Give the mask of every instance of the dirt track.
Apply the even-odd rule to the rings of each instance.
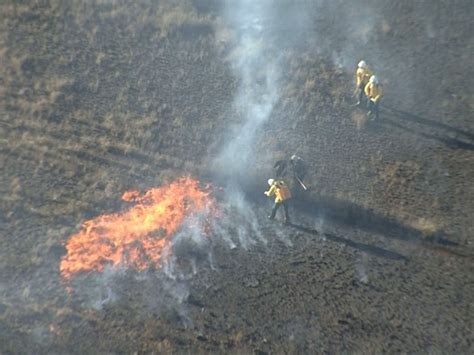
[[[102,213],[120,210],[119,195],[129,188],[145,189],[186,173],[207,178],[209,164],[225,140],[228,129],[240,124],[238,115],[228,110],[239,85],[227,62],[228,44],[215,36],[221,20],[215,3],[198,1],[177,7],[152,5],[89,5],[74,0],[67,6],[52,1],[46,5],[1,4],[0,17],[0,197],[0,352],[5,353],[36,353],[231,352],[357,352],[361,353],[398,352],[473,353],[474,249],[473,242],[474,188],[471,182],[474,171],[473,78],[472,3],[460,1],[453,5],[442,1],[392,4],[383,2],[371,7],[377,14],[365,41],[350,43],[344,20],[361,17],[360,7],[339,1],[322,11],[318,1],[308,11],[316,26],[297,48],[286,48],[280,97],[268,122],[262,127],[255,151],[261,151],[246,186],[251,208],[264,238],[253,245],[231,249],[219,240],[212,243],[213,269],[205,260],[199,262],[199,272],[184,283],[187,291],[179,308],[162,308],[169,296],[157,275],[141,282],[132,271],[118,277],[115,288],[124,297],[99,309],[90,308],[86,295],[69,297],[59,277],[58,263],[65,250],[60,244],[79,228],[80,222]],[[314,190],[292,208],[294,226],[283,228],[264,219],[270,206],[260,196],[274,160],[296,152],[307,159],[311,167],[308,182]],[[380,122],[368,122],[362,111],[351,107],[352,73],[345,62],[349,55],[370,61],[383,79],[386,91]],[[276,25],[271,36],[285,36]],[[348,7],[344,15],[339,12],[342,4]],[[330,21],[335,14],[342,18]]]

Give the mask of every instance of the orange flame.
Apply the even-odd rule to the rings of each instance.
[[[106,265],[116,266],[121,265],[139,270],[143,270],[149,267],[159,267],[164,248],[169,245],[171,237],[175,234],[187,216],[211,212],[215,207],[215,202],[207,189],[201,189],[198,181],[189,177],[183,177],[167,185],[157,188],[153,188],[142,195],[137,191],[128,191],[123,194],[122,199],[136,204],[127,211],[120,213],[99,216],[83,223],[81,231],[71,236],[66,245],[67,254],[62,259],[60,265],[60,271],[63,278],[67,280],[77,273],[92,271],[103,271]]]

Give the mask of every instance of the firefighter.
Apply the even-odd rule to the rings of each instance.
[[[274,165],[275,172],[276,178],[280,178],[283,179],[287,177],[287,173],[293,175],[295,185],[300,185],[304,190],[308,190],[307,186],[302,182],[305,176],[307,171],[307,165],[305,161],[300,157],[296,155],[292,155],[289,160],[285,159],[278,160]]]
[[[286,183],[282,180],[268,179],[268,185],[270,186],[269,190],[264,192],[265,195],[269,197],[275,196],[275,201],[271,214],[267,217],[272,220],[275,218],[278,209],[283,206],[285,215],[284,224],[290,224],[290,221],[288,209],[288,202],[291,197],[291,193]]]
[[[379,109],[380,101],[383,95],[382,85],[379,82],[378,78],[374,74],[370,78],[369,83],[365,87],[364,91],[366,96],[368,100],[367,103],[367,107],[369,111],[366,115],[370,116],[375,113],[375,119],[379,119]]]
[[[363,60],[358,63],[358,67],[356,71],[356,88],[358,95],[358,101],[355,106],[360,106],[364,97],[364,89],[366,85],[367,85],[369,81],[371,76],[373,75],[372,71],[368,68],[368,66],[365,61],[363,61]]]
[[[305,190],[307,190],[307,188],[303,182],[303,180],[307,172],[307,165],[304,160],[300,157],[296,155],[293,155],[290,159],[290,163],[293,169],[293,175],[295,180],[295,184],[297,183]]]

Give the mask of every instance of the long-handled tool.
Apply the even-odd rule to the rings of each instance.
[[[299,183],[303,188],[305,190],[307,190],[307,188],[304,184],[299,177],[296,177],[296,178]]]

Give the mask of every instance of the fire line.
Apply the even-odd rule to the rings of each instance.
[[[199,181],[190,177],[183,177],[161,187],[151,189],[142,194],[137,191],[128,191],[123,194],[122,199],[135,205],[123,212],[111,214],[105,214],[84,222],[80,231],[69,238],[65,245],[67,253],[62,259],[60,265],[60,274],[66,281],[79,273],[96,271],[101,272],[108,265],[114,267],[120,265],[140,271],[152,267],[159,267],[164,257],[164,251],[170,243],[173,236],[179,229],[187,217],[212,213],[215,207],[215,202],[210,193],[210,187],[201,188]]]

